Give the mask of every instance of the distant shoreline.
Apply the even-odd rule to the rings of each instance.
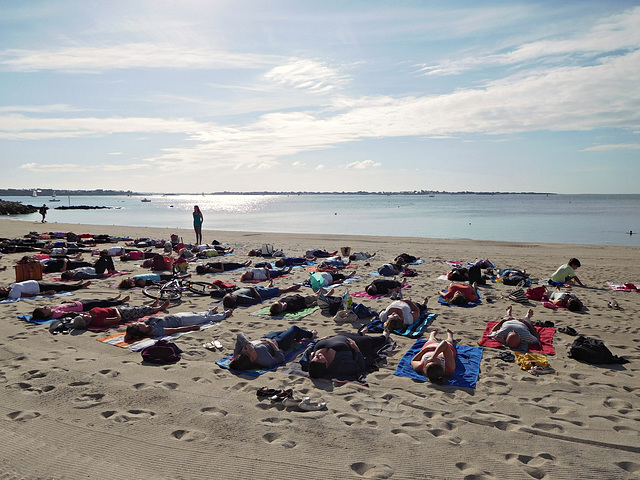
[[[337,192],[279,191],[260,191],[244,192],[234,191],[186,193],[141,192],[106,190],[70,190],[36,189],[37,194],[33,196],[34,189],[0,189],[0,198],[14,196],[26,196],[34,198],[76,196],[134,196],[157,195],[170,196],[193,195],[418,195],[422,196],[451,195],[559,195],[552,192],[504,192],[462,191],[456,192],[423,190],[401,191],[389,191],[375,192],[371,191]]]

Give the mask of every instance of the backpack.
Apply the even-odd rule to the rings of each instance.
[[[630,362],[627,359],[613,355],[612,353],[601,340],[580,335],[574,341],[569,350],[569,357],[578,360],[593,364],[621,364]]]
[[[334,316],[337,312],[343,308],[343,299],[340,297],[320,295],[318,298],[318,305],[320,308],[323,315],[330,316]]]
[[[155,255],[152,259],[151,266],[151,270],[171,270],[173,263],[173,257],[167,257],[160,255]]]
[[[180,360],[182,351],[178,346],[173,343],[166,340],[158,340],[156,343],[142,350],[141,354],[144,362],[145,361],[152,363],[161,364],[174,363]]]
[[[363,319],[367,318],[376,317],[378,316],[378,312],[370,308],[363,304],[359,303],[352,303],[352,311],[356,314],[359,319]]]
[[[546,288],[545,286],[537,286],[539,287],[532,288],[528,288],[526,292],[526,295],[529,299],[534,300],[541,300],[546,297],[547,297]]]

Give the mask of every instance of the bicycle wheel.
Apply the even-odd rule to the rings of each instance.
[[[177,300],[181,298],[181,291],[175,287],[162,285],[150,285],[143,288],[143,294],[148,297],[159,300],[166,300],[173,301]]]
[[[206,296],[210,296],[211,292],[218,289],[215,285],[203,282],[187,282],[187,288],[192,292],[199,295]]]

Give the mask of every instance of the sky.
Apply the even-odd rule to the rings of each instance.
[[[0,188],[109,189],[167,193],[239,191],[514,191],[572,193],[640,193],[640,1],[383,1],[369,0],[308,2],[272,0],[256,1],[197,0],[17,1],[0,0]]]

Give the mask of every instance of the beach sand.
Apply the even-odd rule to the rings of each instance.
[[[438,315],[431,328],[453,329],[457,342],[476,347],[487,321],[499,320],[510,302],[501,297],[510,287],[491,282],[480,290],[482,295],[495,298],[471,309],[438,305],[436,292],[449,284],[436,278],[451,268],[438,260],[470,261],[486,257],[502,268],[521,268],[542,281],[573,256],[582,261],[578,276],[589,288],[572,288],[589,308],[585,314],[551,310],[533,301],[534,320],[550,321],[604,341],[614,354],[628,358],[629,364],[593,366],[573,360],[566,355],[574,337],[556,332],[553,342],[557,354],[548,359],[558,374],[535,376],[497,358],[499,350],[485,347],[476,389],[438,386],[393,375],[399,360],[415,340],[393,334],[399,347],[379,370],[368,375],[368,386],[317,381],[276,370],[255,378],[235,375],[213,363],[231,352],[238,331],[255,340],[270,331],[287,329],[290,322],[250,315],[261,307],[237,308],[232,317],[211,328],[182,336],[175,341],[184,352],[180,361],[172,365],[144,365],[140,354],[96,341],[107,334],[79,330],[67,335],[52,335],[47,328],[22,321],[18,315],[32,312],[34,306],[84,298],[106,298],[117,295],[116,278],[99,280],[73,296],[0,304],[3,334],[0,340],[0,478],[178,478],[339,479],[352,478],[397,479],[638,478],[640,471],[639,293],[611,292],[605,281],[640,283],[640,248],[326,235],[300,235],[213,231],[204,229],[204,241],[218,240],[236,248],[227,261],[244,261],[248,250],[269,242],[289,255],[299,255],[312,248],[378,252],[368,268],[358,262],[358,280],[349,286],[350,291],[362,290],[374,277],[368,274],[403,251],[424,258],[404,295],[418,301],[428,295],[430,311]],[[168,239],[172,232],[192,242],[194,232],[164,229],[29,223],[2,218],[0,237],[20,237],[31,231],[57,231]],[[296,396],[327,402],[327,410],[304,412],[255,397],[257,388],[292,388]],[[318,311],[295,324],[319,331],[320,336],[357,329],[350,324],[339,325]],[[184,295],[182,303],[170,311],[204,310],[215,305],[211,298]],[[0,285],[15,281],[13,266],[22,254],[9,254],[0,259]],[[309,277],[309,271],[298,269],[275,283],[286,286]],[[237,271],[196,278],[236,282]],[[130,291],[132,306],[150,302],[139,289]],[[117,269],[143,273],[137,262],[116,262]],[[215,338],[225,346],[221,353],[207,350],[201,345]],[[380,310],[391,300],[353,299]],[[515,303],[514,313],[523,317],[529,307]],[[619,301],[620,311],[607,306],[611,299]]]

